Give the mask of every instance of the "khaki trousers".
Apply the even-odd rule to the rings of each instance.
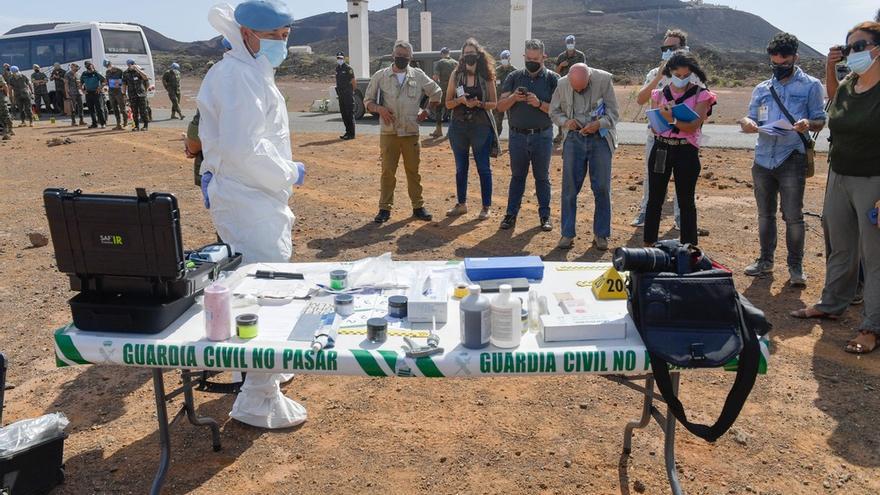
[[[396,185],[396,175],[401,155],[403,159],[408,191],[413,209],[420,208],[424,205],[421,178],[419,173],[420,157],[420,147],[419,136],[402,136],[381,134],[380,139],[380,146],[382,165],[379,208],[385,210],[391,210],[394,202],[394,193]]]

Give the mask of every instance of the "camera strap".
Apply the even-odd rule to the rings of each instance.
[[[735,380],[727,396],[720,415],[714,424],[706,425],[689,421],[682,404],[673,388],[669,371],[669,364],[662,358],[648,349],[653,374],[658,388],[668,407],[668,411],[689,431],[695,435],[710,442],[714,442],[724,434],[734,423],[741,411],[755,383],[759,368],[761,353],[757,333],[748,324],[744,316],[743,301],[737,300],[737,310],[741,324],[740,329],[743,341],[743,349],[739,356]]]

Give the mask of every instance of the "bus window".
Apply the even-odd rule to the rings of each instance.
[[[29,42],[26,40],[9,39],[0,41],[0,63],[8,63],[11,65],[15,65],[25,70],[30,68]]]
[[[60,62],[64,61],[64,38],[56,37],[49,38],[43,37],[31,39],[31,64],[36,64],[46,68],[56,62]]]
[[[83,40],[79,37],[71,37],[66,39],[65,40],[65,61],[69,61],[82,60],[86,58],[83,47]]]
[[[102,29],[101,32],[103,39],[105,52],[109,54],[147,54],[146,48],[142,34],[136,31],[127,31]]]

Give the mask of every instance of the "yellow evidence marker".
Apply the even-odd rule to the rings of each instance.
[[[608,300],[627,299],[627,293],[624,280],[620,273],[612,266],[596,279],[592,282],[592,290],[594,295],[597,300]]]

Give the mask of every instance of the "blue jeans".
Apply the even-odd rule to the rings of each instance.
[[[539,206],[539,217],[550,217],[551,186],[549,175],[549,169],[553,148],[553,128],[552,126],[539,133],[528,135],[511,130],[509,140],[509,148],[511,172],[511,178],[508,196],[508,204],[506,214],[514,216],[518,215],[525,190],[527,173],[531,164]]]
[[[803,208],[805,185],[806,160],[803,154],[794,152],[784,162],[774,169],[768,169],[754,163],[752,172],[758,216],[759,236],[761,251],[760,259],[773,263],[777,242],[777,204],[781,207],[782,217],[786,224],[787,265],[791,268],[801,268],[803,263],[805,240],[805,226]]]
[[[609,238],[611,231],[611,177],[612,153],[607,141],[598,134],[584,136],[577,132],[568,132],[564,142],[563,153],[563,172],[561,212],[562,237],[575,237],[577,198],[589,171],[590,184],[594,197],[593,232],[596,237]]]
[[[459,204],[465,204],[467,200],[467,193],[470,151],[473,150],[474,159],[480,180],[482,204],[485,208],[491,206],[492,194],[492,177],[490,163],[491,146],[494,135],[491,125],[484,122],[468,122],[453,120],[447,133],[456,163],[456,178],[457,200]]]

